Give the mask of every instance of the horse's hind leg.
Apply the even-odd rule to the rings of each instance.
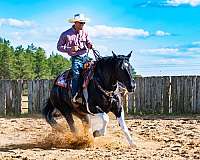
[[[72,112],[70,108],[67,104],[68,103],[62,103],[58,108],[59,110],[66,120],[68,124],[71,131],[71,132],[76,133],[77,133],[77,129],[76,129],[74,120],[72,114]]]
[[[51,126],[52,128],[58,131],[63,132],[63,127],[57,123],[53,116],[53,113],[54,109],[58,107],[58,106],[55,105],[55,99],[51,99],[49,98],[47,102],[47,105],[43,108],[42,113],[44,116],[46,120]]]
[[[71,113],[66,115],[65,114],[65,118],[70,128],[71,132],[76,134],[77,133],[77,129],[76,129],[74,120],[72,114]]]
[[[55,107],[53,105],[50,99],[51,98],[49,98],[46,105],[42,110],[42,114],[43,114],[46,120],[52,127],[56,125],[57,123],[54,119],[52,113]]]

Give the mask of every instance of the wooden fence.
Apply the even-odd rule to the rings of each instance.
[[[49,95],[53,82],[52,80],[0,80],[0,114],[3,115],[18,115],[22,113],[23,113],[22,109],[26,109],[26,112],[31,113],[40,113],[42,108],[43,108]],[[27,108],[22,108],[23,98],[24,97],[28,97],[28,101],[24,102],[27,103]]]
[[[173,76],[171,77],[167,76],[165,77],[152,77],[136,78],[136,91],[134,96],[129,98],[132,98],[129,105],[129,110],[130,108],[133,112],[140,113],[162,113],[166,114],[171,113],[185,114],[192,113],[200,113],[200,76]]]
[[[171,77],[168,76],[164,77],[139,77],[135,79],[137,87],[135,93],[131,95],[129,95],[127,104],[130,112],[137,113],[165,113],[163,114],[172,113],[181,113],[185,114],[190,113],[200,113],[200,76],[173,76]],[[18,115],[23,113],[23,107],[22,103],[24,103],[23,97],[28,97],[28,100],[24,102],[27,103],[27,112],[31,114],[34,113],[40,113],[45,104],[47,99],[49,96],[49,92],[53,83],[53,80],[0,80],[0,115]]]

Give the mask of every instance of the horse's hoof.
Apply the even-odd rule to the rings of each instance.
[[[93,132],[93,136],[96,137],[97,137],[101,136],[100,131],[97,130]]]
[[[53,124],[52,128],[59,132],[64,132],[64,130],[62,126],[58,124],[54,125]]]
[[[132,143],[132,145],[131,143],[129,147],[132,148],[137,148],[136,144],[134,143]]]

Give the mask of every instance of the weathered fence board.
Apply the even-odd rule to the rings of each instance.
[[[22,85],[23,81],[21,80],[6,80],[4,81],[5,85],[5,89],[6,99],[5,97],[6,105],[6,115],[17,115],[21,114],[21,101],[22,89]]]
[[[12,106],[14,115],[18,115],[21,114],[21,110],[22,94],[22,88],[23,80],[16,80],[18,81],[13,81],[13,87],[12,85],[13,91],[12,89],[13,93],[12,93],[13,95],[13,104]]]
[[[33,80],[28,82],[28,89],[29,93],[28,95],[29,103],[28,107],[29,109],[29,113],[40,113],[42,109],[45,105],[49,96],[50,90],[53,84],[52,80]]]
[[[12,96],[13,98],[12,94],[11,83],[12,81],[7,80],[5,81],[5,85],[6,99],[6,114],[9,115],[7,114],[12,113]]]
[[[140,78],[136,78],[136,90],[134,95],[135,101],[134,105],[132,105],[135,109],[133,110],[137,113],[141,113],[139,112],[146,113],[169,113],[169,97],[170,81],[170,77],[143,77],[145,78],[138,77]]]
[[[197,76],[196,83],[196,113],[200,113],[200,76]]]
[[[163,95],[162,94],[163,108],[163,113],[165,113],[165,114],[170,112],[170,102],[169,104],[170,98],[170,88],[171,90],[170,85],[170,77],[163,77],[163,83],[162,81],[163,87],[162,85],[163,89],[162,93]]]
[[[1,80],[0,83],[0,115],[5,115],[6,114],[5,101],[5,80]]]
[[[28,82],[28,113],[32,113],[33,109],[33,87],[32,82],[30,79]]]
[[[140,90],[141,86],[140,83],[142,82],[140,82],[142,78],[139,77],[135,79],[136,83],[135,98],[135,106],[134,106],[135,108],[135,112],[139,113],[141,110],[140,105],[141,107],[140,98],[141,100],[140,96],[141,88]]]

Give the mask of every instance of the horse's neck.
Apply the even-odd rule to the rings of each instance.
[[[97,69],[94,75],[94,76],[96,79],[100,84],[102,88],[108,91],[113,91],[117,88],[116,87],[115,85],[117,81],[112,77],[114,77],[113,66],[108,67],[106,68],[102,63],[101,65],[97,65]]]

